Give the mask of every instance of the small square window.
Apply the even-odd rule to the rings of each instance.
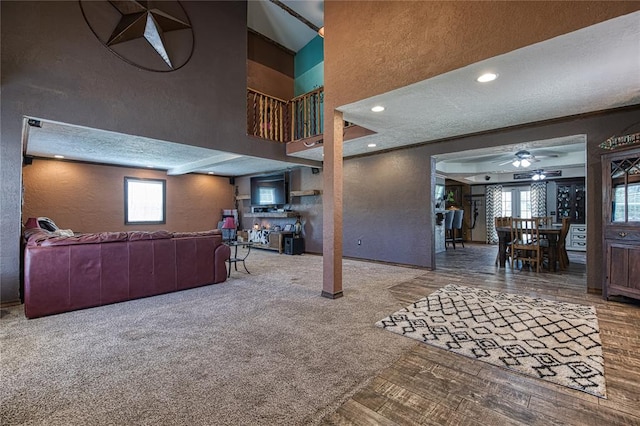
[[[159,179],[147,179],[128,177],[124,177],[124,184],[125,210],[125,225],[150,224],[166,224],[166,181]]]

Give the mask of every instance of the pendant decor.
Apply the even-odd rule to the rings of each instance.
[[[194,47],[194,37],[190,21],[184,8],[178,1],[137,1],[133,0],[113,1],[98,1],[80,0],[79,4],[86,22],[91,30],[104,46],[127,63],[145,70],[159,72],[168,72],[177,70],[186,64],[192,56]]]
[[[634,133],[636,134],[631,134],[623,136],[616,137],[612,137],[608,139],[599,145],[602,149],[612,150],[620,147],[634,145],[640,143],[640,133]]]

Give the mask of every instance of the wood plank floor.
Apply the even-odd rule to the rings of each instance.
[[[465,248],[459,248],[436,255],[438,269],[391,288],[401,308],[449,283],[454,283],[574,303],[596,305],[605,360],[605,374],[608,399],[603,399],[578,391],[512,372],[420,343],[416,344],[391,366],[381,372],[336,411],[322,420],[323,425],[569,425],[640,425],[640,303],[629,299],[622,301],[605,301],[599,296],[586,293],[585,253],[570,252],[570,269],[557,273],[540,273],[494,266],[495,246],[467,244]]]

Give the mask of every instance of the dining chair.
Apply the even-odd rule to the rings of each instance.
[[[464,249],[463,228],[463,224],[464,210],[455,210],[453,220],[452,229],[454,241],[454,250],[455,248],[455,242],[460,242]]]
[[[494,217],[495,228],[507,227],[511,227],[511,217]],[[505,253],[507,261],[510,261],[511,240],[507,242]],[[498,251],[496,255],[495,265],[498,265],[500,257],[500,245]]]
[[[445,250],[448,245],[448,243],[452,243],[454,250],[455,248],[455,237],[453,229],[454,211],[452,210],[447,210],[445,213],[444,224],[445,222]]]
[[[536,272],[540,272],[541,262],[541,250],[538,226],[538,221],[535,219],[512,218],[511,223],[511,267],[513,267],[519,259],[524,267],[525,262],[532,266],[535,265]]]
[[[570,218],[564,217],[562,220],[562,225],[555,248],[556,252],[555,257],[559,265],[560,269],[567,269],[569,262],[565,243],[570,225]],[[555,269],[555,265],[551,264],[550,260],[551,256],[550,252],[551,248],[548,240],[541,231],[540,235],[541,253],[543,264],[547,264],[549,270]],[[547,218],[537,218],[540,226],[547,226],[547,224],[552,224]]]
[[[542,226],[552,226],[553,224],[552,217],[550,216],[541,216],[532,218],[538,220],[539,225]]]

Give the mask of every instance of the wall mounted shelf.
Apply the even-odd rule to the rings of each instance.
[[[292,197],[313,196],[321,194],[321,190],[302,190],[298,191],[291,191],[290,194],[291,198]]]
[[[261,212],[259,213],[245,213],[243,217],[254,218],[287,218],[300,216],[299,212]]]

